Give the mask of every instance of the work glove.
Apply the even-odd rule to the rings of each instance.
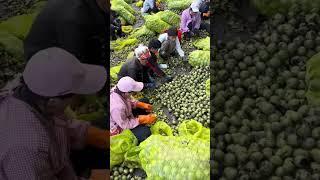
[[[144,87],[147,89],[155,89],[156,87],[156,83],[144,83]]]
[[[208,17],[210,16],[210,11],[206,12],[208,13],[203,13],[203,16]]]
[[[188,62],[188,60],[186,56],[182,56],[180,57],[183,62]]]
[[[139,115],[138,118],[140,124],[153,124],[156,120],[156,115],[154,114],[151,114],[147,115]]]
[[[137,102],[136,105],[137,108],[140,108],[145,110],[149,112],[153,111],[152,110],[152,105],[148,104],[149,103]]]

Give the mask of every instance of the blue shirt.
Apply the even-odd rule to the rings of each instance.
[[[143,13],[146,13],[149,9],[153,9],[154,8],[155,0],[145,0],[143,4],[143,8],[142,6],[141,11]]]

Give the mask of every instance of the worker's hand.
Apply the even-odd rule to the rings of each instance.
[[[91,126],[90,125],[87,131],[86,142],[86,144],[91,145],[98,148],[103,149],[104,149],[108,150],[110,147],[110,140],[109,142],[110,132],[105,130],[104,130]]]
[[[203,16],[208,17],[210,16],[210,11],[206,12],[208,13],[203,13]]]
[[[168,76],[167,77],[166,75],[165,80],[167,83],[172,81],[174,79],[172,77]]]
[[[156,87],[156,83],[144,83],[144,88],[151,89],[155,89]]]
[[[91,175],[89,180],[109,180],[110,178],[110,171],[107,169],[95,169],[91,170]]]
[[[180,57],[183,62],[188,62],[188,60],[186,56],[181,56],[183,57]]]
[[[156,115],[154,114],[150,114],[148,115],[139,115],[138,117],[140,125],[141,124],[153,124],[156,120]]]
[[[152,105],[148,104],[149,103],[137,102],[136,105],[137,108],[145,109],[147,112],[151,112],[152,110]]]

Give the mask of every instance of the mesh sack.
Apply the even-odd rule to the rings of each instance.
[[[148,29],[145,25],[143,26],[141,26],[141,27],[134,30],[133,30],[128,38],[138,38],[136,39],[145,38],[150,38],[155,36],[155,34],[152,30]]]
[[[166,123],[163,121],[157,121],[151,128],[151,133],[155,135],[173,136],[172,130],[170,126]]]
[[[136,138],[133,133],[129,130],[124,130],[123,132],[110,138],[110,164],[111,168],[116,165],[120,164],[121,163],[125,160],[125,155],[128,151],[136,146],[138,142]]]
[[[180,16],[173,12],[169,10],[164,10],[166,11],[161,11],[156,14],[160,17],[160,19],[169,24],[172,26],[174,26],[178,27],[180,23]]]
[[[149,29],[155,32],[160,33],[161,33],[170,28],[170,25],[162,20],[161,20],[160,16],[159,16],[156,14],[152,15],[148,15],[144,16],[145,20],[145,26]]]
[[[201,139],[183,136],[168,136],[152,135],[146,140],[140,144],[141,150],[139,154],[140,164],[147,174],[147,179],[155,179],[164,180],[168,179],[183,180],[187,179],[194,180],[203,180],[210,179],[210,141],[206,141]]]
[[[188,59],[190,65],[194,67],[197,66],[201,66],[201,67],[205,66],[209,66],[210,64],[210,51],[198,50],[194,50],[196,51],[193,51],[189,54]]]
[[[134,15],[128,11],[129,10],[122,6],[118,5],[116,6],[112,6],[111,9],[115,11],[129,24],[133,25],[135,23],[136,19]]]
[[[171,10],[183,10],[187,8],[192,4],[193,0],[168,0],[167,5],[168,9]]]
[[[122,50],[125,46],[130,46],[134,45],[138,43],[138,40],[135,38],[131,38],[133,39],[118,39],[115,41],[111,42],[111,48],[115,50],[116,51]]]
[[[183,121],[178,127],[179,136],[191,136],[193,137],[202,139],[207,140],[210,138],[210,132],[208,128],[203,127],[201,123],[194,120],[185,120],[187,121]]]
[[[210,50],[210,37],[206,37],[206,38],[196,40],[193,44],[197,49],[206,50]]]
[[[122,7],[128,11],[133,15],[137,12],[127,3],[123,0],[111,0],[111,8],[112,10],[112,6],[118,6]]]
[[[0,23],[0,27],[1,31],[6,31],[16,37],[22,40],[24,40],[27,35],[28,34],[33,22],[33,21],[37,15],[37,13],[32,13],[34,14],[28,14],[12,17]]]

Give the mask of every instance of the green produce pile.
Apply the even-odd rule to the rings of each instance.
[[[207,79],[206,84],[206,94],[210,96],[210,79],[211,78]]]
[[[167,107],[169,111],[175,116],[175,120],[170,121],[164,117],[160,109],[157,111],[162,119],[166,119],[167,123],[171,125],[176,125],[180,122],[187,119],[194,119],[199,122],[208,127],[210,120],[209,114],[210,112],[210,102],[209,98],[206,94],[206,81],[209,77],[209,67],[200,68],[196,66],[190,73],[185,75],[181,75],[177,77],[171,82],[163,85],[158,89],[154,93],[155,95],[151,100],[153,104],[157,107]]]
[[[134,170],[140,168],[136,165],[126,164],[120,164],[122,165],[113,167],[111,172],[110,179],[113,180],[141,180],[144,178],[136,176],[133,174]]]
[[[268,15],[273,15],[277,13],[277,12],[286,13],[289,11],[290,7],[294,6],[298,6],[303,9],[302,10],[306,11],[310,11],[315,8],[319,9],[320,7],[320,1],[308,0],[263,0],[251,0],[253,4],[257,7],[257,9],[261,11],[261,13]]]
[[[219,49],[216,60],[213,64],[212,72],[214,79],[211,85],[214,111],[210,113],[213,118],[211,143],[213,161],[212,176],[217,178],[222,175],[220,180],[251,179],[255,180],[266,179],[320,179],[319,166],[320,139],[319,132],[319,116],[320,108],[309,105],[305,96],[307,88],[305,79],[306,73],[306,61],[320,51],[320,35],[319,30],[320,20],[319,13],[306,13],[295,6],[286,14],[277,14],[264,23],[256,34],[247,42],[231,41],[223,48]],[[222,172],[218,172],[221,165]]]
[[[127,23],[133,25],[136,21],[135,15],[136,13],[135,11],[126,1],[122,0],[111,0],[111,9],[118,13],[126,22]]]

